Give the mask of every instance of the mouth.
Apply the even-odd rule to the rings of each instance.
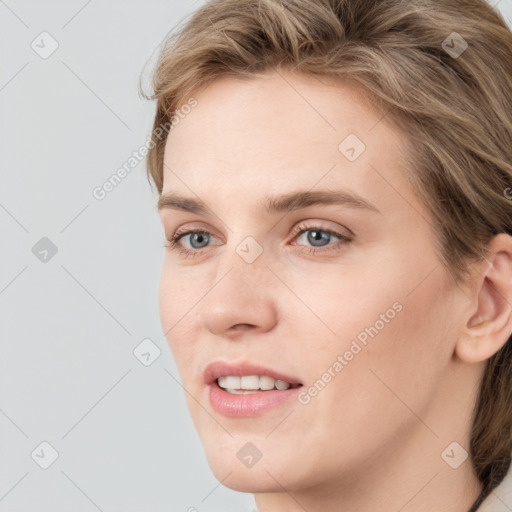
[[[209,390],[209,398],[212,408],[218,413],[224,416],[237,417],[263,415],[270,409],[282,405],[298,393],[298,389],[304,385],[298,379],[281,373],[272,369],[243,362],[234,365],[220,361],[208,365],[204,373],[204,381]]]
[[[303,384],[294,384],[265,375],[260,376],[256,375],[232,376],[220,376],[215,382],[219,387],[232,394],[248,394],[257,393],[263,391],[277,390],[282,391],[292,388],[292,389],[300,386]]]

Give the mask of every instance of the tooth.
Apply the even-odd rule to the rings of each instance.
[[[242,376],[241,379],[241,389],[248,390],[257,390],[259,387],[259,377],[256,375],[252,375],[250,376]]]
[[[219,377],[218,382],[219,382],[219,386],[224,388],[225,389],[229,388],[230,389],[240,389],[241,382],[241,378],[237,376],[226,376],[224,377]]]
[[[263,390],[272,390],[274,387],[275,381],[276,380],[272,378],[267,376],[263,376],[259,377],[259,387]]]
[[[284,381],[267,376],[248,375],[250,376],[223,376],[218,378],[218,385],[222,388],[230,392],[238,394],[242,393],[255,392],[259,390],[271,390],[275,388],[279,390],[286,390],[294,386]]]
[[[276,388],[279,390],[285,390],[289,388],[290,386],[291,385],[281,380],[276,380],[275,383]]]

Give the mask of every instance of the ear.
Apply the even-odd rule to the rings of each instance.
[[[463,361],[473,363],[488,359],[502,348],[512,334],[512,237],[502,232],[491,240],[488,253],[482,261],[475,265],[475,277],[472,281],[471,296],[474,300],[469,312],[467,322],[455,348],[456,355]]]

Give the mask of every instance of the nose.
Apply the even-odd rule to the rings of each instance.
[[[196,312],[197,320],[201,326],[216,335],[234,339],[240,337],[246,331],[258,332],[266,332],[270,330],[276,325],[277,315],[275,288],[276,284],[275,278],[262,257],[254,262],[248,263],[242,260],[235,254],[217,275],[208,292],[198,305]]]

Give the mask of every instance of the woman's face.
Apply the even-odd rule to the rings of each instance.
[[[439,454],[459,433],[446,426],[451,421],[445,411],[459,411],[468,400],[453,378],[454,349],[462,319],[461,294],[436,255],[430,217],[407,183],[402,138],[355,88],[283,71],[244,81],[224,77],[193,95],[197,102],[170,132],[166,146],[161,215],[166,237],[196,229],[204,234],[184,234],[174,249],[166,248],[160,293],[160,318],[180,372],[190,412],[215,475],[228,487],[248,492],[314,487],[345,478],[347,485],[378,464],[401,457],[417,457],[431,447],[431,463],[447,466]],[[169,194],[185,197],[187,201],[171,201]]]

